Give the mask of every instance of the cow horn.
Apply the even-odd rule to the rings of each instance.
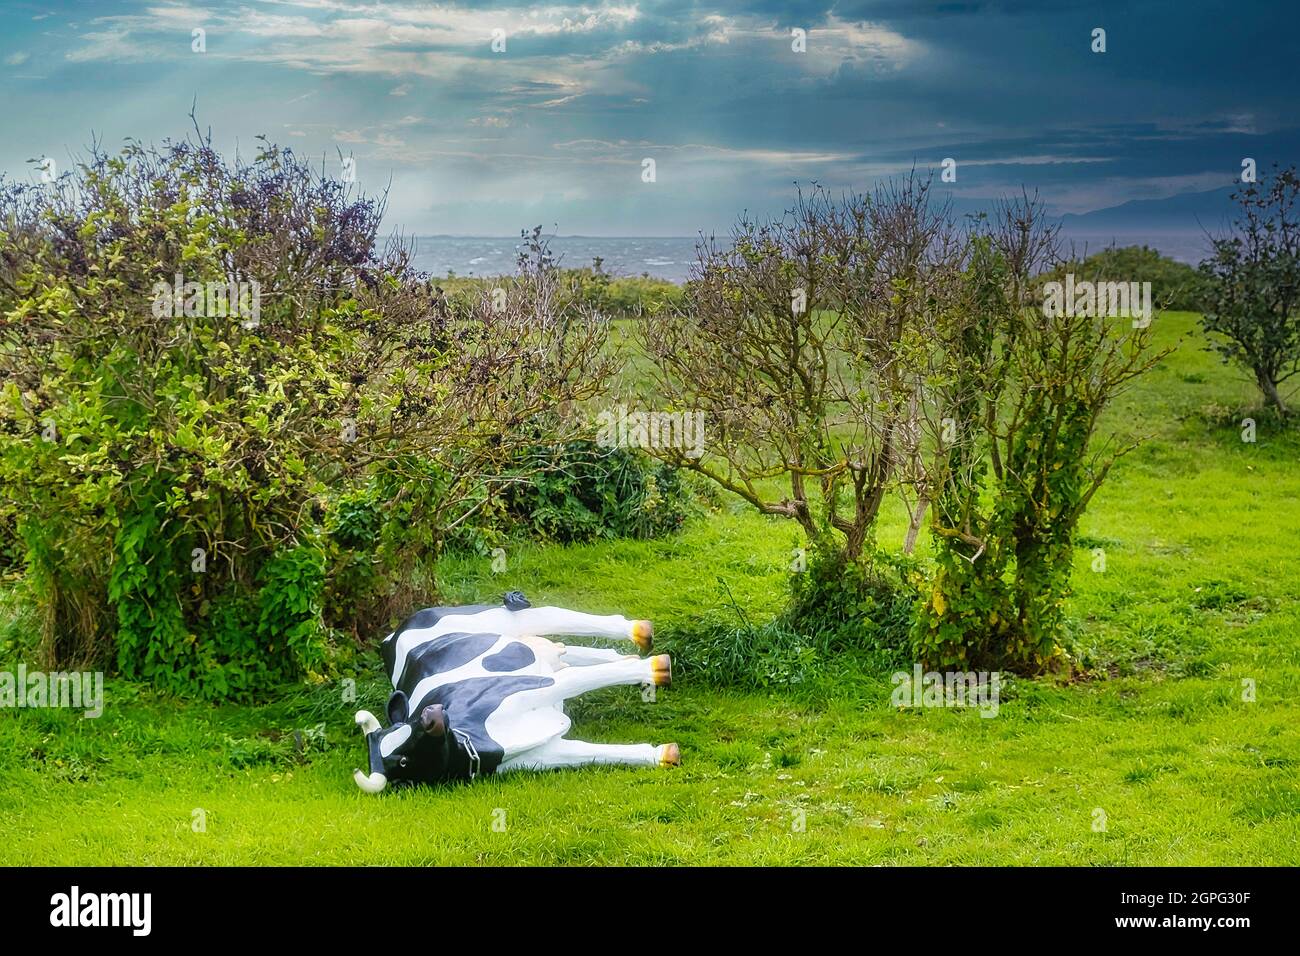
[[[362,710],[357,712],[354,719],[357,724],[362,728],[364,733],[368,734],[381,729],[381,725],[375,716],[367,710]]]
[[[355,769],[354,774],[354,779],[360,789],[367,793],[378,794],[386,787],[388,781],[384,774],[375,771],[367,776],[359,769]]]

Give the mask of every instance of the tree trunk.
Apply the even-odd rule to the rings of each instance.
[[[907,531],[903,549],[904,554],[908,556],[912,555],[925,512],[929,503],[928,498],[923,495],[919,499],[915,510],[913,514]]]
[[[1270,375],[1262,374],[1257,377],[1259,386],[1266,396],[1270,404],[1275,407],[1281,417],[1287,417],[1288,411],[1280,395],[1277,384]]]
[[[844,550],[846,558],[851,561],[856,561],[860,558],[866,539],[866,533],[868,525],[864,522],[857,521],[846,535]]]

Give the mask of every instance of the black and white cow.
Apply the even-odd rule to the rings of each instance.
[[[669,685],[672,665],[667,654],[645,658],[610,650],[560,644],[546,639],[546,635],[595,636],[631,640],[644,652],[651,648],[653,630],[650,621],[631,621],[619,615],[598,616],[551,607],[532,608],[520,593],[510,592],[503,605],[430,608],[417,612],[381,643],[381,653],[394,690],[387,704],[389,726],[384,728],[370,712],[360,710],[354,719],[366,734],[370,772],[354,771],[357,786],[369,793],[380,793],[389,783],[437,783],[517,769],[537,770],[591,764],[670,766],[680,763],[679,746],[593,744],[564,738],[571,725],[562,703],[589,690],[616,685]]]

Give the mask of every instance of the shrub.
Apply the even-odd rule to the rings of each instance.
[[[1064,262],[1037,276],[1036,285],[1051,281],[1063,281],[1067,272],[1079,277],[1095,278],[1100,281],[1127,282],[1151,282],[1153,308],[1184,311],[1204,311],[1208,289],[1205,277],[1194,267],[1162,255],[1157,250],[1144,246],[1108,247],[1083,259]]]
[[[1127,316],[1105,317],[1043,309],[1034,299],[1032,277],[1040,264],[1055,257],[1055,232],[1045,227],[1038,203],[1029,199],[1004,204],[972,240],[961,308],[952,311],[944,327],[934,387],[924,394],[929,407],[920,419],[934,428],[927,446],[930,459],[919,480],[933,504],[932,525],[937,569],[918,597],[912,641],[917,660],[937,666],[957,665],[1035,671],[1052,665],[1059,655],[1078,521],[1117,459],[1136,445],[1113,441],[1094,448],[1101,414],[1126,385],[1164,356],[1150,352],[1151,327]]]
[[[18,532],[16,514],[0,505],[0,576],[20,566],[22,558],[22,547]]]
[[[678,471],[667,464],[651,462],[624,448],[603,448],[591,440],[577,440],[560,445],[542,446],[525,450],[513,469],[515,481],[506,484],[503,496],[505,514],[512,523],[519,522],[528,534],[541,539],[569,542],[618,537],[641,538],[656,537],[679,529],[688,514],[689,498]]]
[[[264,144],[252,159],[227,163],[204,139],[146,149],[132,143],[116,157],[98,152],[52,185],[0,189],[0,513],[16,524],[27,575],[42,612],[43,654],[51,664],[112,658],[123,672],[178,692],[214,697],[250,693],[284,679],[322,676],[338,653],[324,608],[344,627],[342,603],[326,595],[333,564],[322,526],[332,500],[375,482],[382,509],[380,571],[435,554],[445,526],[467,510],[484,476],[496,475],[525,436],[543,427],[568,435],[556,408],[595,395],[611,365],[601,354],[605,324],[557,306],[555,269],[542,243],[527,246],[520,275],[501,284],[502,295],[449,303],[409,269],[407,249],[376,243],[383,202],[356,197],[280,147]]]
[[[594,267],[570,270],[569,275],[576,285],[578,295],[584,304],[602,314],[619,318],[638,318],[655,315],[670,309],[681,307],[685,301],[685,292],[682,287],[665,280],[648,277],[620,277],[604,272],[598,260]]]
[[[869,565],[846,560],[842,554],[814,554],[804,571],[792,574],[790,604],[774,618],[754,624],[733,602],[701,616],[686,627],[670,630],[666,639],[686,679],[701,679],[716,685],[761,689],[817,691],[855,675],[874,675],[903,661],[915,594],[909,580],[913,563],[876,553]]]
[[[511,536],[523,534],[543,541],[576,542],[618,537],[647,538],[669,533],[680,527],[691,507],[691,498],[676,470],[621,449],[607,450],[586,439],[550,445],[525,446],[514,452],[502,476],[485,477],[476,494],[432,520],[442,504],[444,479],[432,463],[410,462],[392,471],[377,470],[366,484],[334,497],[324,519],[327,572],[323,602],[324,624],[363,640],[390,630],[414,607],[437,600],[436,558],[440,551],[459,551],[487,555]],[[413,472],[422,476],[416,483],[404,479]]]
[[[685,289],[671,282],[647,276],[628,277],[618,276],[603,271],[599,261],[591,267],[557,269],[557,287],[559,296],[565,304],[579,306],[594,313],[617,319],[641,318],[682,306],[685,300]],[[453,300],[472,300],[500,285],[500,278],[448,276],[434,280],[439,290]],[[540,226],[522,235],[526,242],[541,242]]]
[[[915,593],[910,584],[908,571],[914,567],[911,560],[877,552],[870,564],[848,561],[844,555],[831,552],[812,555],[804,572],[793,574],[790,606],[779,619],[794,632],[814,636],[818,644],[831,654],[855,654],[861,652],[893,652],[905,647]]]
[[[324,603],[326,624],[366,641],[391,630],[416,607],[433,603],[437,597],[436,563],[440,553],[465,541],[466,530],[482,527],[465,520],[475,515],[482,522],[483,496],[476,494],[451,502],[446,490],[451,479],[436,462],[417,456],[384,463],[373,468],[364,484],[346,490],[331,499],[324,518],[327,570]]]

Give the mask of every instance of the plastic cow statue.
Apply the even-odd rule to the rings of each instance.
[[[519,592],[510,592],[503,605],[432,608],[419,611],[382,642],[381,653],[394,688],[387,705],[389,726],[383,727],[371,712],[359,711],[354,718],[366,734],[370,772],[355,771],[356,784],[367,793],[380,793],[388,784],[438,783],[517,769],[537,770],[592,764],[671,766],[681,763],[678,744],[597,744],[565,739],[571,724],[562,703],[589,690],[617,685],[669,685],[672,669],[668,655],[644,658],[611,650],[565,645],[546,639],[546,635],[594,636],[630,640],[644,652],[652,648],[652,622],[631,621],[621,616],[598,616],[551,607],[532,608]]]

